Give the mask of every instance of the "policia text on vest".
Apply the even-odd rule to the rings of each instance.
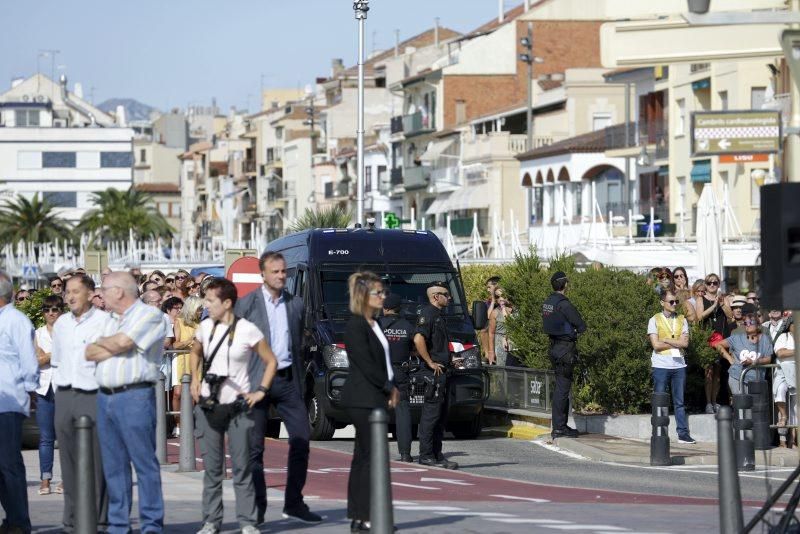
[[[545,301],[542,308],[543,329],[550,339],[549,355],[555,374],[555,385],[552,406],[552,437],[577,437],[578,431],[567,426],[569,399],[569,394],[572,384],[574,367],[578,360],[576,346],[577,336],[586,331],[586,325],[579,313],[565,295],[568,287],[568,280],[565,273],[558,271],[551,278],[551,285],[554,291]]]

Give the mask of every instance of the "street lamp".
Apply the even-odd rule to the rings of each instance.
[[[528,65],[527,88],[526,117],[527,115],[527,150],[533,149],[533,124],[532,109],[533,77],[533,67],[534,63],[543,63],[543,59],[533,55],[533,23],[529,22],[527,26],[527,36],[520,38],[520,44],[526,51],[519,55],[519,60]]]
[[[364,73],[365,23],[369,9],[368,4],[368,0],[354,0],[353,4],[353,8],[355,12],[355,17],[358,22],[358,113],[357,136],[357,162],[356,203],[357,207],[356,224],[360,226],[363,222],[364,202],[363,188],[364,186]]]

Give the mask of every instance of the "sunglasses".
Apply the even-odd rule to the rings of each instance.
[[[758,324],[757,318],[749,317],[743,320],[744,324],[747,325],[752,326]]]
[[[167,283],[171,283],[175,281],[175,279],[173,278],[168,278],[164,281]]]
[[[680,301],[676,300],[669,300],[665,302],[669,303],[668,304],[673,306],[677,304]]]
[[[370,292],[369,290],[369,295],[374,296],[384,297],[388,294],[386,290],[371,290]]]
[[[16,297],[16,302],[23,302],[27,300],[29,298],[26,296],[22,296],[24,297]]]
[[[62,308],[56,307],[43,307],[42,310],[43,313],[58,313],[62,312]]]
[[[189,277],[185,275],[178,275],[174,278],[176,278],[176,280],[181,280],[186,279]]]
[[[706,281],[707,286],[708,285],[715,286],[719,286],[720,284],[721,283],[717,280],[713,280],[715,281]]]
[[[683,274],[681,273],[680,274],[676,274],[675,273],[674,278],[685,278],[687,277]]]
[[[50,285],[51,288],[62,287],[63,287],[63,284],[59,282],[60,283],[54,283]]]

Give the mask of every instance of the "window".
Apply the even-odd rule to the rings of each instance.
[[[573,208],[572,212],[574,217],[581,217],[583,214],[583,183],[572,183],[573,193]]]
[[[372,189],[372,166],[365,166],[364,183],[365,191],[369,193]]]
[[[27,169],[42,169],[42,152],[24,152],[20,151],[22,152],[18,152],[18,169],[22,170]]]
[[[173,202],[171,206],[171,215],[174,217],[180,217],[181,215],[181,203],[179,202]]]
[[[379,165],[377,169],[377,181],[378,179],[377,187],[380,191],[384,191],[385,189],[389,187],[389,178],[387,175],[387,167],[383,165]]]
[[[146,154],[146,150],[144,149],[140,149],[140,163],[143,164],[147,162]]]
[[[728,98],[728,91],[721,91],[717,94],[719,95],[720,103],[720,110],[724,111],[729,109]]]
[[[675,135],[677,136],[685,134],[686,128],[686,103],[685,99],[677,99],[676,102],[677,111],[676,116]]]
[[[751,109],[762,109],[765,101],[766,93],[766,87],[751,87]]]
[[[77,192],[46,192],[43,193],[43,200],[48,202],[55,207],[72,208],[77,207]]]
[[[17,127],[36,127],[40,126],[40,110],[29,110],[23,109],[21,110],[15,110],[15,123]]]
[[[170,216],[170,203],[164,202],[157,202],[156,205],[157,210],[162,216],[166,217]]]
[[[592,131],[596,131],[601,130],[611,125],[612,118],[610,113],[593,113],[592,122]]]
[[[274,148],[267,148],[266,151],[266,162],[269,163],[273,162],[275,159],[275,152]]]
[[[42,152],[42,168],[76,168],[76,152]]]
[[[466,122],[467,112],[466,101],[462,100],[457,100],[455,104],[455,123],[460,124]]]
[[[133,166],[133,156],[131,152],[102,152],[100,155],[100,164],[101,168],[128,168]]]

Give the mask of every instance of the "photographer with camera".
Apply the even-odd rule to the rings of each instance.
[[[249,468],[249,435],[254,423],[250,408],[267,397],[277,369],[277,360],[259,328],[247,320],[236,317],[233,310],[237,299],[237,289],[228,279],[218,278],[210,282],[205,292],[205,303],[209,317],[200,323],[196,335],[197,343],[192,347],[191,358],[192,381],[191,392],[195,403],[196,435],[199,439],[205,469],[202,504],[203,526],[197,534],[217,534],[223,521],[222,484],[225,471],[224,437],[227,433],[232,465],[237,517],[242,533],[249,534],[257,533],[257,514],[253,481]],[[253,351],[258,354],[266,368],[257,391],[251,392],[248,364]]]

